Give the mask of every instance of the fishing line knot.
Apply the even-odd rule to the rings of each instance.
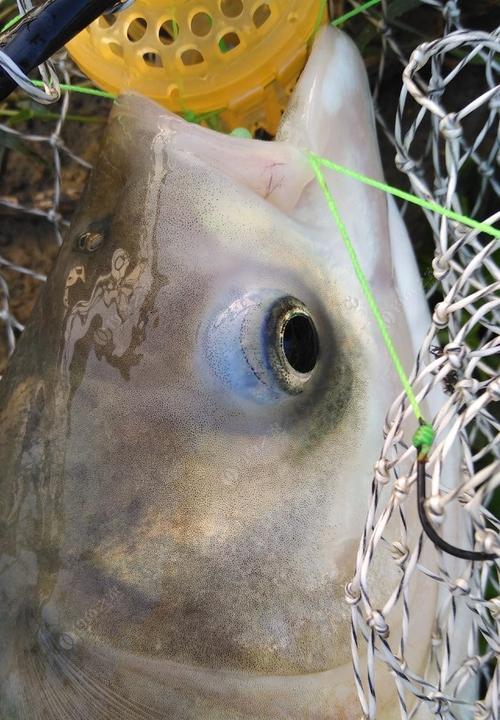
[[[419,428],[416,430],[412,441],[415,448],[419,451],[418,458],[420,460],[425,460],[430,450],[435,438],[435,434],[432,425],[428,424],[421,420]]]

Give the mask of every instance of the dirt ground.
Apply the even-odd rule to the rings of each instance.
[[[21,206],[35,207],[47,213],[53,207],[55,174],[51,148],[47,143],[16,141],[14,148],[2,146],[2,135],[0,131],[0,198]],[[0,256],[11,263],[29,268],[38,273],[45,275],[49,273],[59,249],[54,224],[47,219],[0,206]],[[67,120],[62,133],[65,144],[77,155],[90,163],[94,161],[110,107],[110,101],[84,96],[72,96],[70,117],[91,117],[94,121],[86,123],[71,119]],[[42,283],[28,275],[2,267],[2,274],[8,284],[11,310],[20,323],[25,324],[29,318]],[[67,157],[62,153],[60,213],[67,223],[72,217],[88,176],[88,170]],[[34,119],[12,127],[27,133],[45,135],[53,131],[54,121]],[[5,343],[0,338],[0,375],[6,364],[7,350]],[[4,105],[7,109],[18,106],[19,101],[17,93]],[[23,99],[24,104],[32,105]]]
[[[47,144],[26,142],[6,135],[0,130],[0,198],[22,206],[35,207],[48,211],[52,207],[54,195],[54,167],[50,148]],[[49,272],[58,251],[53,224],[42,218],[6,208],[0,205],[0,256],[12,263],[28,267],[37,272],[45,274]],[[65,124],[62,135],[65,143],[73,152],[92,163],[98,150],[99,142],[111,104],[108,100],[72,94],[69,117]],[[2,267],[1,272],[8,284],[11,310],[23,325],[27,322],[42,283],[26,275]],[[395,34],[402,49],[408,54],[419,41],[419,37],[438,37],[442,31],[440,15],[428,7],[422,6],[404,15],[404,23],[415,31],[411,37],[403,28],[395,28]],[[62,193],[59,210],[65,220],[71,220],[89,172],[63,155],[62,176]],[[41,109],[18,92],[0,106],[0,122],[9,122],[12,127],[23,132],[50,135],[55,125],[54,119],[33,119],[13,124],[10,114],[21,108]],[[432,237],[419,209],[410,208],[406,219],[424,277],[429,267],[433,251]],[[463,3],[463,23],[472,28],[491,30],[500,22],[500,9],[494,0],[477,0]],[[401,65],[393,57],[386,68],[379,104],[392,128],[401,85]],[[477,95],[483,69],[471,65],[461,76],[459,104],[463,104]],[[406,178],[394,167],[394,149],[382,134],[380,140],[387,182],[407,188]],[[368,43],[363,52],[373,81],[376,70],[378,44]],[[366,19],[359,17],[345,28],[356,39],[362,38],[366,30]],[[7,362],[6,345],[0,337],[0,376]],[[56,107],[49,110],[54,113],[59,112]]]

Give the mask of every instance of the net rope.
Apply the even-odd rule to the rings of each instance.
[[[500,607],[498,563],[458,561],[435,547],[425,535],[415,515],[417,459],[411,440],[417,423],[406,393],[402,391],[387,410],[380,456],[375,465],[365,528],[359,546],[354,576],[346,588],[346,601],[351,609],[351,641],[354,675],[363,717],[377,718],[377,678],[389,670],[398,700],[399,718],[418,717],[495,719],[499,717],[500,672],[496,663],[500,647]],[[441,533],[451,516],[461,527],[455,542],[499,554],[499,525],[494,506],[494,492],[500,483],[499,426],[493,406],[500,398],[498,368],[500,299],[497,238],[425,207],[422,211],[433,234],[435,252],[424,281],[433,317],[409,377],[412,389],[437,434],[426,465],[428,493],[426,509],[430,521]],[[499,199],[500,183],[496,169],[500,155],[499,110],[500,106],[499,73],[500,31],[469,30],[462,25],[461,4],[456,0],[419,0],[430,14],[443,19],[443,36],[408,50],[408,42],[402,42],[401,25],[387,0],[383,0],[358,14],[376,33],[380,49],[373,93],[380,131],[394,148],[396,168],[406,176],[413,195],[497,229],[500,211],[491,211],[492,198]],[[64,185],[63,166],[75,165],[89,171],[91,165],[74,151],[63,138],[74,96],[62,91],[49,132],[39,134],[0,123],[0,134],[40,149],[50,160],[52,189],[48,197],[20,202],[16,197],[0,195],[0,213],[45,220],[52,229],[55,246],[60,246],[73,208],[61,202]],[[0,340],[11,355],[23,327],[11,305],[11,287],[18,275],[43,283],[47,275],[32,265],[7,260],[0,245]],[[412,639],[419,633],[419,587],[435,587],[438,597],[430,651],[423,665],[412,658]],[[45,93],[85,80],[62,52],[40,71]],[[382,89],[387,65],[394,56],[402,68],[402,84],[397,108],[382,107]],[[458,106],[456,89],[470,64],[481,70],[474,98]],[[380,563],[392,566],[383,589],[373,580]],[[475,187],[474,204],[465,207],[463,187]],[[30,8],[28,0],[18,3],[20,14]],[[347,9],[356,10],[363,3],[351,0]],[[109,108],[110,101],[102,98],[96,101]],[[404,215],[408,204],[399,201]]]

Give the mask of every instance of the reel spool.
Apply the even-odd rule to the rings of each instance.
[[[325,22],[328,14],[323,0],[180,0],[168,3],[163,0],[136,0],[130,7],[116,14],[103,15],[68,43],[67,49],[82,71],[100,87],[113,93],[131,90],[147,96],[174,112],[224,131],[244,127],[258,136],[275,135],[283,111],[307,57],[311,40],[319,26]]]

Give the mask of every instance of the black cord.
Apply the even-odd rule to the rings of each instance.
[[[499,559],[496,554],[466,550],[453,546],[440,537],[428,519],[425,506],[426,500],[426,465],[425,460],[417,460],[417,490],[418,512],[421,524],[424,531],[431,541],[438,547],[446,553],[459,558],[474,561],[486,561]]]

